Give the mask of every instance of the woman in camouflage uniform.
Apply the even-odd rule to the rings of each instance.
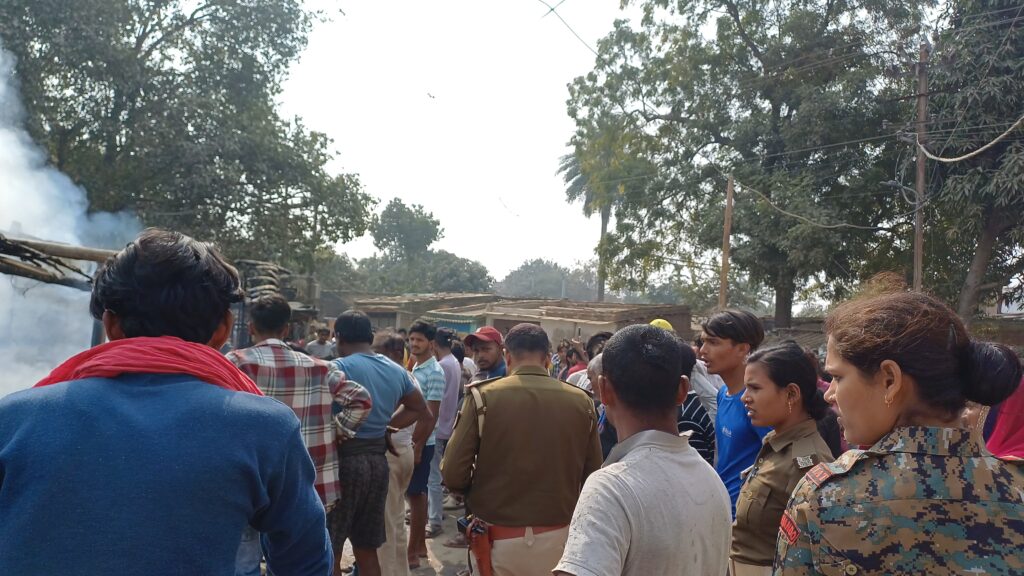
[[[1024,574],[1024,470],[1020,463],[999,460],[986,451],[979,436],[959,427],[959,414],[967,400],[990,406],[1010,397],[1019,384],[1022,370],[1017,356],[1008,347],[971,340],[959,318],[942,302],[921,293],[894,293],[854,300],[837,308],[827,319],[828,346],[826,370],[835,377],[825,397],[836,404],[849,444],[871,447],[847,452],[833,463],[815,465],[796,488],[781,522],[774,568],[774,575],[881,575]]]

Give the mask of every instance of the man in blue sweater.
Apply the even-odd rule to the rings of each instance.
[[[301,436],[299,422],[290,408],[260,394],[258,389],[217,351],[227,339],[234,321],[229,306],[242,298],[238,274],[212,247],[171,231],[149,230],[105,264],[96,276],[89,310],[102,323],[111,342],[73,357],[35,387],[0,399],[0,575],[84,574],[233,575],[242,532],[248,524],[263,534],[268,566],[278,576],[329,576],[332,560],[323,507],[314,488],[315,471]]]

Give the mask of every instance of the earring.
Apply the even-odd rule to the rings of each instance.
[[[885,404],[887,407],[891,407],[893,402],[893,399],[891,398],[886,398],[885,400]]]
[[[792,414],[792,401],[788,401],[790,402],[787,402],[789,414]]]

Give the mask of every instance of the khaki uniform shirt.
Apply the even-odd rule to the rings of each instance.
[[[831,451],[819,433],[815,421],[809,419],[780,434],[772,431],[766,435],[756,460],[746,477],[737,500],[736,517],[732,531],[731,559],[739,563],[770,567],[774,557],[781,516],[795,487],[807,471],[818,463],[833,461]]]
[[[601,466],[602,456],[593,401],[582,390],[552,378],[541,367],[523,366],[515,369],[508,377],[471,384],[481,391],[485,413],[482,439],[478,432],[478,409],[473,394],[467,392],[442,462],[442,476],[448,489],[468,493],[469,508],[484,521],[503,526],[553,526],[569,524],[584,482],[589,475]]]
[[[1024,574],[1024,466],[1018,462],[1000,461],[985,450],[979,437],[962,428],[903,427],[893,430],[868,450],[849,450],[833,463],[814,466],[797,487],[780,524],[774,575],[881,575],[892,576],[1011,575]]]

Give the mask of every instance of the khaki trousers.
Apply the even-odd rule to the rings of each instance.
[[[524,537],[494,541],[492,547],[492,564],[495,576],[551,576],[552,571],[560,560],[564,550],[569,530],[567,525],[565,528],[535,535],[529,527]]]
[[[382,576],[409,576],[407,549],[408,543],[408,535],[405,523],[405,494],[412,476],[414,465],[414,453],[411,445],[403,446],[396,445],[397,457],[389,452],[386,454],[389,467],[389,478],[388,493],[385,508],[385,522],[386,542],[377,550]]]
[[[772,572],[772,566],[761,566],[738,563],[730,559],[729,562],[729,572],[730,576],[771,576]]]

